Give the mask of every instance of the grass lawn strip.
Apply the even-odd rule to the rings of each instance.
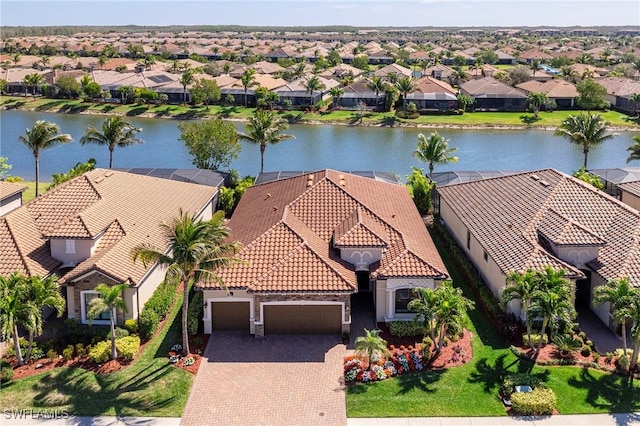
[[[466,365],[445,370],[411,374],[368,384],[349,386],[346,391],[347,417],[499,416],[507,414],[498,396],[498,390],[503,376],[509,372],[526,372],[530,366],[529,362],[518,359],[510,350],[479,307],[469,313],[470,322],[469,328],[474,335],[472,340],[474,359]],[[640,407],[640,385],[624,377],[590,369],[569,366],[559,367],[535,367],[531,374],[541,375],[558,397],[557,408],[561,414],[580,414],[639,411]],[[455,284],[462,288],[466,297],[474,299],[471,289],[457,269],[450,254],[441,248],[445,246],[436,233],[432,233],[434,240]]]
[[[44,409],[66,410],[70,415],[146,416],[157,417],[180,417],[184,408],[195,376],[168,364],[167,353],[173,344],[180,341],[181,330],[179,314],[181,310],[182,293],[176,295],[176,300],[163,329],[144,349],[143,353],[128,367],[110,375],[101,375],[76,368],[60,368],[3,385],[0,394],[0,404],[5,410]]]

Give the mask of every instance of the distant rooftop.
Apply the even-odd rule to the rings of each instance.
[[[117,170],[130,173],[155,177],[178,181],[193,183],[215,187],[224,186],[226,180],[229,175],[228,173],[203,169],[198,169],[194,168],[190,169],[162,168],[118,168]]]
[[[255,185],[271,182],[315,172],[318,170],[310,170],[308,171],[289,171],[267,172],[260,173],[255,181]],[[382,181],[395,184],[403,184],[403,182],[399,180],[396,174],[390,172],[368,171],[343,171],[343,172],[373,179],[378,181]]]
[[[602,179],[606,181],[617,185],[618,184],[628,182],[632,182],[640,180],[640,167],[631,167],[627,168],[621,168],[599,169],[590,170],[588,171],[598,176]]]
[[[511,175],[521,173],[520,171],[449,171],[445,172],[434,172],[431,179],[440,187],[448,185],[476,181],[491,178]]]

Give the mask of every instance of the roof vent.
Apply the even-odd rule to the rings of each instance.
[[[271,197],[271,194],[269,193],[267,193],[265,197],[265,201],[266,200]]]
[[[340,174],[339,177],[339,185],[344,187],[346,184],[346,182],[343,174]]]
[[[539,183],[544,186],[547,187],[550,185],[547,181],[543,180],[540,180]]]
[[[534,174],[530,175],[530,176],[533,180],[538,181],[540,180],[540,177],[538,175]]]
[[[105,176],[105,177],[109,177],[113,175],[114,173],[114,171],[110,171],[106,173]]]
[[[103,182],[102,181],[106,178],[103,176],[99,176],[101,177],[96,178],[94,182],[97,183]]]
[[[278,207],[277,206],[273,206],[273,211],[277,211],[278,209]]]
[[[313,185],[314,181],[314,175],[312,174],[308,176],[307,185],[309,187]]]

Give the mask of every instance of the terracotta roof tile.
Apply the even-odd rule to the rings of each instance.
[[[8,182],[0,180],[0,200],[3,200],[12,196],[18,193],[23,192],[27,189],[27,186],[21,183]]]

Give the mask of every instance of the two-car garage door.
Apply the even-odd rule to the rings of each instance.
[[[268,305],[263,305],[265,335],[272,334],[340,334],[342,323],[342,305]]]

